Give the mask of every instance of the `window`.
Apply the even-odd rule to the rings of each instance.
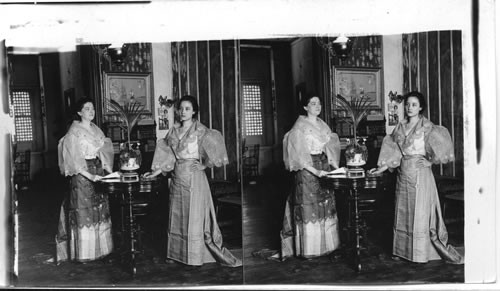
[[[246,136],[258,136],[263,134],[262,104],[262,100],[261,94],[262,90],[262,86],[258,84],[244,84],[243,87],[244,117],[245,128],[244,132]]]
[[[13,97],[12,99],[13,101],[15,118],[16,142],[22,142],[24,141],[29,142],[33,140],[32,110],[31,109],[31,96],[29,91],[23,90],[12,90]]]

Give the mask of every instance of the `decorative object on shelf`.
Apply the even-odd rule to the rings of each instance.
[[[116,65],[122,65],[125,58],[126,59],[128,46],[126,44],[120,43],[114,43],[112,44],[103,44],[95,45],[97,44],[92,45],[93,49],[100,55],[105,57],[106,58],[112,63]]]
[[[368,157],[368,152],[364,138],[360,144],[357,134],[358,125],[368,114],[371,108],[371,101],[365,96],[363,94],[359,97],[353,97],[348,102],[342,95],[338,94],[336,99],[339,105],[347,114],[351,118],[350,122],[353,128],[353,138],[349,140],[348,144],[345,151],[346,163],[348,167],[355,171],[352,174],[359,172],[359,167],[366,164]]]
[[[142,155],[140,149],[140,144],[141,143],[137,142],[131,143],[129,142],[125,143],[120,143],[120,152],[119,156],[120,164],[120,169],[122,173],[122,179],[128,181],[138,181],[139,177],[137,171],[140,167],[142,160]]]
[[[347,58],[351,51],[353,45],[353,41],[344,35],[340,35],[334,39],[327,37],[317,37],[316,39],[319,44],[328,51],[331,56],[336,56],[342,59]]]
[[[135,171],[140,167],[141,159],[141,153],[139,149],[139,143],[132,144],[130,139],[131,131],[138,122],[141,116],[145,114],[144,109],[144,105],[138,102],[134,101],[127,103],[122,106],[112,99],[107,100],[107,101],[111,111],[117,114],[121,122],[119,126],[127,132],[127,142],[120,146],[120,169],[124,171]]]
[[[365,165],[368,158],[368,150],[365,143],[367,141],[364,139],[358,140],[356,138],[352,139],[348,139],[348,144],[346,147],[345,153],[347,169],[347,177],[364,177],[365,171],[361,167]]]
[[[393,126],[397,125],[399,121],[402,114],[401,110],[401,104],[403,100],[404,99],[402,95],[398,95],[396,90],[395,92],[390,91],[388,95],[389,97],[390,103],[389,101],[387,110],[388,114],[388,124],[389,126]]]

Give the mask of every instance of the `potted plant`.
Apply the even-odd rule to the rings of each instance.
[[[348,116],[351,118],[347,120],[353,127],[353,139],[351,140],[346,148],[345,154],[346,158],[347,166],[360,166],[366,164],[368,156],[368,151],[364,143],[360,144],[358,140],[357,133],[359,123],[368,115],[372,105],[370,100],[363,94],[360,95],[360,97],[352,97],[350,101],[347,100],[339,94],[337,96],[337,100],[342,110],[346,111]]]
[[[106,103],[110,106],[111,110],[117,113],[121,122],[119,126],[127,132],[127,143],[120,143],[120,169],[127,171],[136,171],[141,165],[142,156],[139,147],[139,143],[131,144],[131,131],[138,122],[141,116],[145,114],[144,109],[144,105],[136,101],[126,102],[123,106],[114,100],[111,99]]]

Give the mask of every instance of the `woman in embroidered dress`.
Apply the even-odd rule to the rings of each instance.
[[[152,165],[152,173],[146,173],[144,177],[154,177],[162,173],[173,171],[170,189],[170,206],[168,219],[167,242],[167,262],[174,260],[189,265],[201,265],[205,263],[217,262],[225,266],[236,267],[241,266],[241,261],[232,255],[222,244],[222,236],[216,220],[215,212],[207,178],[204,170],[208,167],[219,167],[228,163],[227,154],[223,137],[220,132],[208,128],[194,118],[198,111],[198,105],[196,99],[192,96],[184,96],[179,101],[178,107],[180,118],[180,123],[171,128],[164,139],[159,140],[154,155]]]
[[[413,262],[425,263],[431,260],[443,259],[449,262],[459,264],[463,264],[463,257],[457,250],[447,243],[448,235],[442,216],[435,180],[431,168],[432,164],[447,163],[454,160],[454,149],[452,140],[447,129],[436,125],[420,114],[426,107],[425,98],[420,92],[410,92],[405,97],[405,106],[406,118],[399,122],[392,133],[384,138],[378,161],[378,168],[369,171],[378,175],[387,169],[391,170],[398,167],[396,190],[396,200],[393,245],[393,259],[403,258]]]
[[[111,140],[105,137],[101,129],[91,122],[95,116],[93,101],[87,98],[81,98],[77,104],[77,116],[79,120],[75,120],[64,137],[59,141],[58,150],[59,165],[61,173],[65,176],[71,176],[69,197],[65,199],[61,207],[58,232],[56,236],[57,254],[57,262],[68,260],[83,262],[90,261],[105,257],[112,252],[113,246],[108,198],[96,186],[95,182],[100,180],[104,174],[104,170],[111,172],[113,165],[113,148]]]
[[[301,101],[306,114],[299,116],[291,130],[285,134],[283,145],[284,161],[286,169],[295,173],[295,179],[291,194],[287,200],[281,236],[281,253],[278,254],[282,260],[293,255],[304,258],[311,258],[329,254],[340,246],[338,222],[334,192],[325,187],[321,178],[325,176],[330,170],[338,168],[340,153],[340,142],[337,134],[331,131],[327,124],[318,117],[321,111],[321,103],[319,98],[313,94]]]

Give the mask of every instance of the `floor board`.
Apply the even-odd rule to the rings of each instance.
[[[447,264],[442,261],[433,261],[426,264],[420,264],[403,261],[395,261],[391,259],[392,235],[392,219],[378,220],[378,225],[372,225],[365,244],[370,247],[363,249],[362,270],[359,274],[353,270],[350,259],[340,258],[332,261],[329,256],[307,260],[296,258],[292,258],[283,262],[279,262],[253,256],[253,252],[265,249],[277,250],[280,244],[279,237],[285,199],[288,194],[289,180],[282,181],[279,177],[269,177],[260,179],[258,183],[252,185],[248,184],[244,186],[243,207],[243,225],[244,233],[243,244],[245,264],[244,275],[245,284],[326,284],[330,285],[345,284],[391,284],[440,283],[464,283],[464,266]],[[463,247],[463,225],[455,224],[448,226],[451,243],[458,247]],[[343,206],[337,201],[338,208]]]

